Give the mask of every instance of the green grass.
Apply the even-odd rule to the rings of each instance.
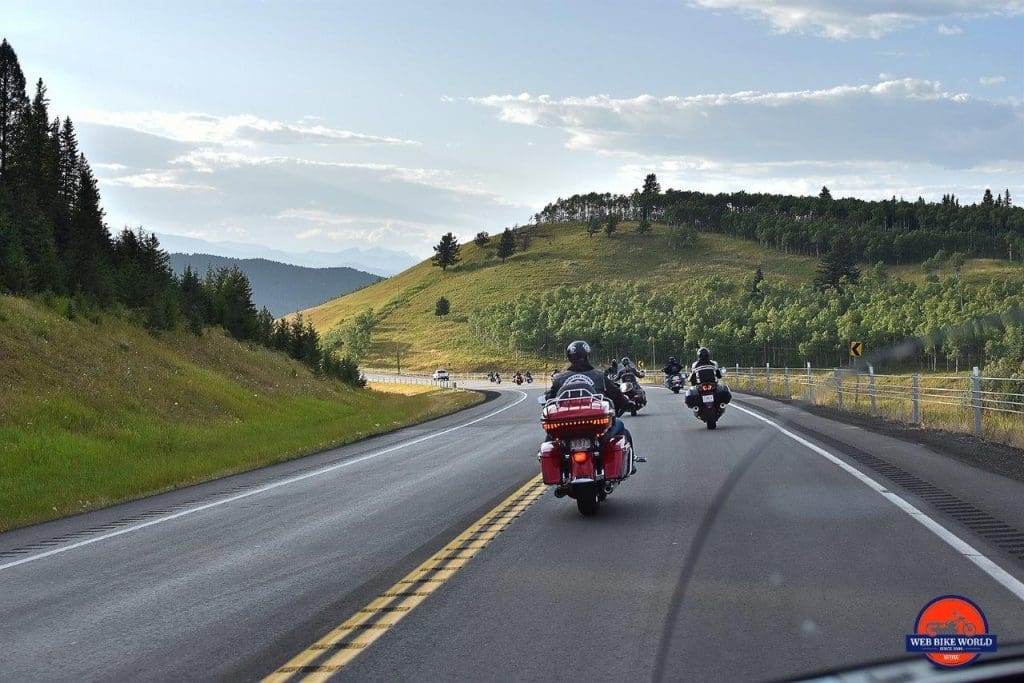
[[[242,345],[214,330],[199,338],[183,332],[155,336],[112,316],[70,321],[38,302],[0,295],[0,531],[286,460],[459,409],[480,400],[476,393],[442,391],[412,396],[355,390],[340,383],[316,378],[302,364],[261,347]]]
[[[683,292],[697,285],[711,273],[727,278],[744,278],[760,265],[767,278],[796,286],[813,280],[817,259],[761,248],[754,242],[717,234],[700,234],[695,246],[680,251],[669,248],[667,226],[655,225],[652,233],[642,236],[634,233],[634,223],[620,224],[620,233],[610,239],[602,234],[589,238],[580,224],[541,225],[527,252],[516,254],[504,265],[494,254],[498,239],[481,248],[470,242],[462,247],[462,262],[445,272],[425,261],[394,277],[305,311],[322,335],[347,321],[369,306],[378,312],[380,321],[364,364],[371,367],[393,367],[400,353],[403,367],[422,370],[443,367],[460,371],[486,371],[514,360],[494,358],[494,351],[478,343],[466,318],[473,309],[524,296],[539,294],[559,285],[585,284],[592,281],[617,282],[644,281],[668,291]],[[1021,265],[977,258],[968,262],[962,274],[967,282],[983,282],[1010,272],[1020,273]],[[896,276],[917,282],[926,279],[918,264],[890,269]],[[449,316],[434,316],[435,303],[442,295],[452,302]],[[544,359],[532,359],[535,367],[543,367]]]

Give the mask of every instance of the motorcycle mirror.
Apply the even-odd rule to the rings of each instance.
[[[727,369],[725,368],[721,368],[721,373],[723,377],[727,374]]]
[[[543,405],[547,402],[544,395],[537,396],[537,400],[538,404]]]

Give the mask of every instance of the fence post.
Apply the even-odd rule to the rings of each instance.
[[[912,424],[916,425],[920,425],[920,375],[914,374],[912,378],[913,383],[912,390],[912,401],[913,405],[912,414]]]
[[[874,416],[877,414],[877,395],[875,373],[872,365],[868,365],[869,373],[869,392],[871,408],[871,415]]]
[[[791,397],[790,386],[790,377],[788,367],[787,365],[784,369],[784,385],[785,397],[788,401]]]
[[[766,363],[766,393],[770,395],[771,393],[771,388],[770,367],[770,363]]]
[[[807,369],[807,389],[808,399],[809,403],[814,404],[813,380],[811,367],[811,363],[808,361],[806,365]]]
[[[973,367],[972,382],[972,402],[974,418],[974,434],[980,437],[982,434],[982,417],[981,394],[980,371],[978,366]]]
[[[843,408],[843,385],[841,371],[839,368],[834,368],[834,380],[837,392],[837,406],[841,411]]]

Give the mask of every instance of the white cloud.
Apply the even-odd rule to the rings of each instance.
[[[963,34],[963,28],[957,25],[952,25],[948,26],[945,24],[939,24],[937,31],[939,34],[949,36]]]
[[[128,168],[126,165],[118,163],[92,163],[91,166],[94,170],[115,171],[123,171]]]
[[[404,182],[447,191],[460,195],[482,198],[504,206],[520,206],[501,195],[457,178],[450,170],[409,167],[370,162],[342,162],[311,160],[288,156],[270,156],[249,154],[241,152],[206,148],[199,148],[174,158],[169,163],[173,165],[184,165],[203,173],[211,173],[218,169],[231,169],[255,166],[281,166],[288,165],[352,170],[376,173],[385,180]]]
[[[662,97],[646,95],[621,100],[605,95],[556,99],[546,95],[493,95],[469,100],[498,110],[501,121],[561,130],[567,135],[567,148],[624,156],[676,155],[732,162],[757,162],[874,160],[930,163],[947,167],[967,167],[995,159],[1024,159],[1024,108],[1018,103],[980,100],[963,93],[946,92],[938,81],[906,78],[859,85],[842,85],[825,89],[784,92],[744,92]]]
[[[414,141],[392,137],[372,135],[333,128],[318,123],[316,117],[305,117],[298,124],[274,121],[247,114],[226,116],[217,116],[200,113],[149,111],[145,112],[111,112],[91,110],[77,114],[76,120],[86,123],[120,127],[181,142],[243,146],[258,144],[290,145],[299,144],[338,145],[363,144],[407,145],[420,144]]]
[[[979,78],[979,83],[985,86],[1001,84],[1006,81],[1006,77],[1001,75],[995,75],[993,76],[983,76]]]
[[[150,171],[134,174],[101,179],[99,183],[106,186],[118,186],[139,189],[167,189],[179,191],[186,190],[215,190],[213,186],[191,183],[183,180],[180,173],[173,171]]]
[[[295,238],[301,240],[309,240],[313,239],[347,243],[363,240],[377,244],[401,244],[407,246],[407,241],[420,242],[434,240],[437,235],[451,229],[448,225],[436,223],[427,223],[383,217],[350,215],[319,209],[299,209],[294,208],[281,211],[274,217],[278,220],[288,222],[304,222],[316,226],[294,233]]]
[[[843,39],[865,37],[878,38],[888,33],[914,26],[926,21],[952,17],[967,18],[1000,15],[1010,16],[1024,14],[1024,0],[753,0],[692,0],[692,4],[709,9],[731,10],[765,19],[779,32],[808,32],[834,39]]]

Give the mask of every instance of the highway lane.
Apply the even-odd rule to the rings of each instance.
[[[535,473],[536,405],[525,401],[525,393],[508,390],[492,401],[459,414],[284,465],[91,514],[0,535],[0,552],[39,543],[39,549],[0,560],[0,575],[0,680],[181,680],[258,677],[307,644],[345,612],[354,611],[373,594],[397,578]],[[52,545],[46,539],[73,534],[113,521],[171,509],[187,500],[185,511],[212,507],[35,560],[24,560],[112,533],[101,530]],[[143,517],[136,525],[168,516]]]
[[[658,674],[666,680],[760,680],[785,678],[902,655],[903,640],[921,607],[931,598],[951,592],[969,596],[983,606],[993,628],[1006,643],[1024,639],[1024,603],[899,508],[832,463],[747,414],[733,408],[713,433],[682,410],[681,400],[655,388],[649,410],[626,421],[651,462],[616,491],[596,518],[582,519],[570,501],[545,496],[432,597],[338,674],[338,680],[646,680]],[[680,595],[684,571],[691,572]]]
[[[902,639],[922,605],[937,594],[961,593],[981,604],[1002,642],[1024,639],[1024,603],[900,509],[825,458],[734,407],[712,433],[685,412],[680,398],[652,387],[650,407],[627,423],[650,462],[613,494],[595,519],[581,518],[572,501],[545,494],[425,601],[339,672],[341,680],[535,680],[651,678],[660,664],[666,680],[762,680],[901,655]],[[0,680],[251,679],[269,673],[352,615],[536,473],[537,405],[514,390],[472,411],[284,466],[0,537],[0,551],[85,529],[104,521],[189,501],[187,509],[246,493],[242,498],[88,545],[0,570]],[[1022,572],[976,538],[967,539],[1019,577]],[[880,450],[896,445],[847,434]],[[1001,496],[1019,495],[1019,487],[1002,483]],[[484,419],[443,436],[431,435],[480,418]]]

